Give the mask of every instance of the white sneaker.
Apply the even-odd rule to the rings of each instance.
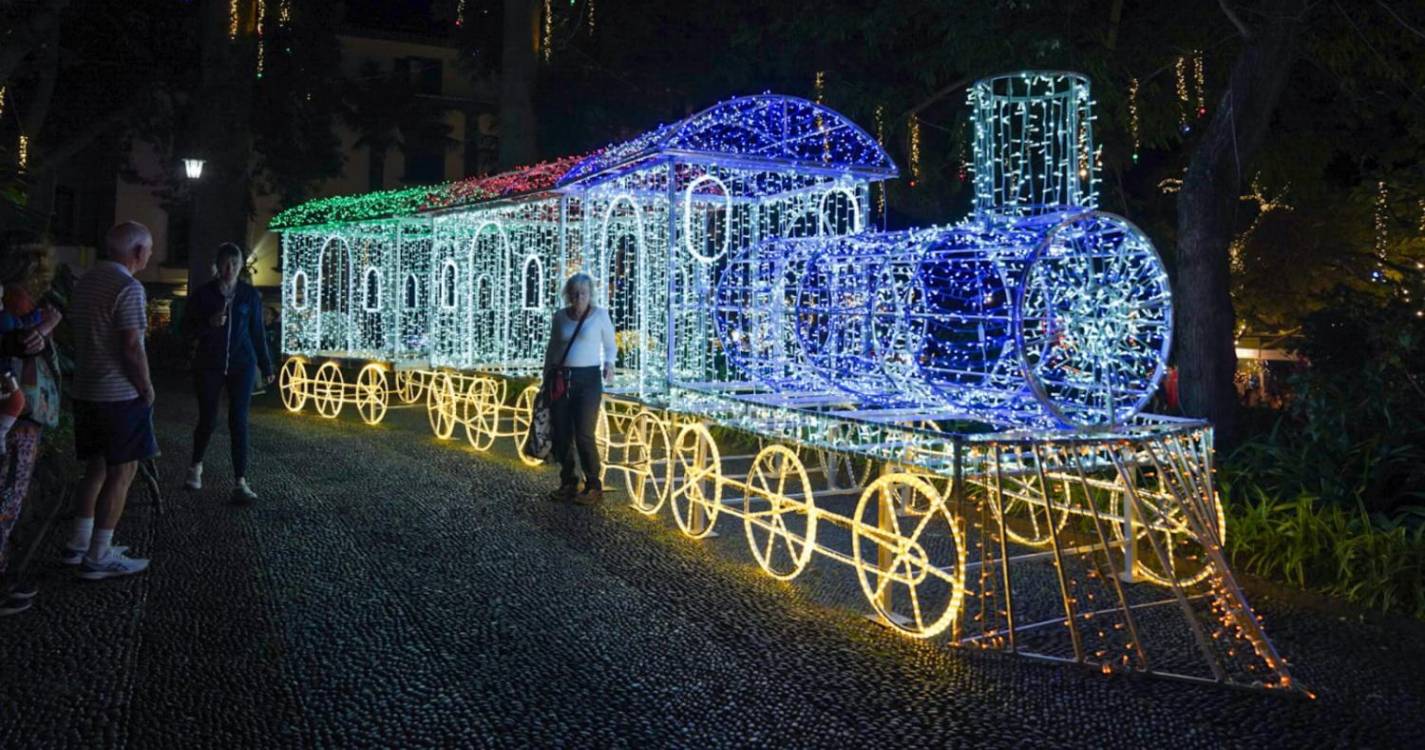
[[[86,555],[75,574],[80,578],[86,580],[97,580],[134,574],[142,572],[149,566],[149,560],[128,557],[112,547],[103,560],[96,562],[90,561]]]
[[[186,480],[184,485],[187,489],[194,490],[200,490],[202,487],[202,470],[203,468],[200,462],[189,467]]]
[[[232,492],[232,500],[242,502],[252,502],[257,500],[258,496],[249,486],[245,478],[237,480]]]
[[[84,548],[78,549],[66,546],[61,555],[61,564],[68,566],[76,566],[81,564],[86,556],[88,549],[87,544]],[[110,548],[115,552],[122,554],[128,550],[127,546],[119,545],[115,545]]]

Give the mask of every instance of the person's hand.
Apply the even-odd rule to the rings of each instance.
[[[23,348],[23,352],[22,356],[31,356],[40,353],[44,348],[46,344],[44,336],[36,330],[31,329],[24,332],[21,341]]]
[[[215,327],[222,326],[226,323],[226,311],[221,311],[209,317],[210,325]]]
[[[42,321],[40,327],[44,330],[52,330],[62,320],[63,316],[61,312],[52,305],[46,304],[41,308],[42,316]]]
[[[603,378],[606,383],[612,383],[614,373],[612,365],[605,364],[603,368]]]
[[[276,379],[276,373],[269,373],[264,376],[264,383],[268,385],[272,384]]]
[[[150,384],[142,388],[141,395],[146,405],[152,407],[156,399],[156,394],[153,386]]]

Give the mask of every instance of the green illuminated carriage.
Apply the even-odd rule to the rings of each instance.
[[[773,577],[794,579],[815,559],[849,564],[878,621],[911,635],[1123,670],[1286,688],[1292,681],[1235,584],[1223,554],[1224,524],[1212,482],[1210,425],[1142,413],[1163,372],[1171,341],[1171,291],[1152,242],[1128,221],[1096,210],[1097,169],[1088,81],[1075,73],[1029,72],[984,79],[970,91],[975,118],[975,214],[954,226],[890,233],[869,230],[872,188],[898,171],[880,144],[849,119],[809,100],[769,95],[737,98],[600,151],[487,178],[303,204],[274,219],[283,236],[282,393],[292,412],[310,401],[326,417],[353,403],[367,422],[380,422],[392,398],[424,404],[434,434],[449,439],[459,426],[477,451],[505,437],[524,444],[547,335],[564,279],[579,270],[595,278],[595,302],[611,310],[619,358],[598,431],[608,470],[622,475],[631,506],[651,516],[665,507],[691,538],[715,536],[719,518],[739,518],[755,562]],[[718,434],[755,436],[756,454],[734,456]],[[1175,623],[1163,630],[1162,606],[1176,606]],[[1036,597],[1047,583],[1058,597]]]

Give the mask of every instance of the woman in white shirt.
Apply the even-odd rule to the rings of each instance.
[[[587,506],[602,500],[601,469],[595,433],[603,391],[603,380],[611,380],[617,352],[613,325],[607,309],[592,306],[593,281],[586,273],[576,273],[565,282],[563,294],[568,306],[554,313],[544,363],[544,383],[551,383],[557,370],[563,369],[567,390],[564,395],[551,403],[553,453],[561,466],[561,487],[550,496],[555,501],[573,501]],[[578,470],[582,466],[585,488],[579,492]],[[579,465],[574,463],[576,446]]]

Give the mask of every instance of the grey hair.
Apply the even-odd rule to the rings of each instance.
[[[586,273],[579,272],[570,276],[566,281],[562,289],[562,293],[567,302],[574,287],[581,285],[587,287],[590,293],[591,301],[593,296],[594,286],[592,277]]]
[[[152,245],[152,236],[148,228],[142,224],[134,221],[127,221],[116,224],[108,230],[105,236],[105,245],[109,257],[119,261],[138,256],[137,249],[141,246],[147,244]]]

